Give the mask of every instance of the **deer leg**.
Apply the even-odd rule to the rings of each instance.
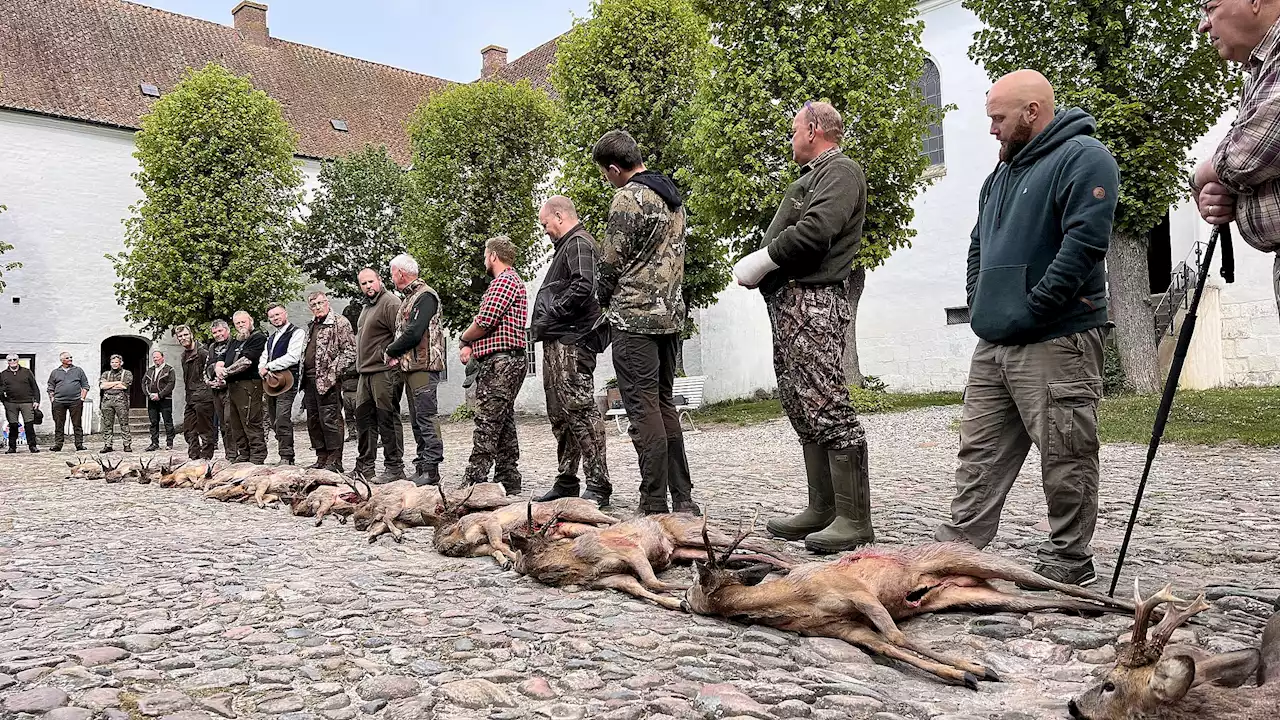
[[[381,520],[396,543],[402,542],[403,531],[396,523],[396,518],[399,513],[399,509],[392,507],[388,507]]]
[[[657,577],[644,551],[638,548],[619,549],[619,554],[635,574],[644,587],[654,591],[666,592],[687,590],[687,586],[664,582]]]
[[[1047,590],[1054,590],[1070,596],[1091,600],[1114,612],[1120,611],[1133,612],[1135,608],[1132,602],[1110,597],[1104,594],[1077,586],[1054,582],[1018,564],[998,556],[985,553],[961,544],[948,544],[945,552],[937,553],[936,557],[920,565],[917,570],[942,576],[955,575],[965,575],[988,580],[996,579],[1021,583],[1027,586]]]
[[[492,554],[501,569],[506,570],[511,569],[513,562],[512,556],[514,551],[505,543],[503,529],[501,523],[495,518],[491,517],[484,522],[483,527]]]
[[[817,628],[817,634],[838,638],[876,654],[903,662],[954,684],[963,685],[976,691],[978,679],[974,674],[954,666],[922,657],[888,641],[871,628],[853,623],[833,623]]]
[[[329,514],[332,509],[335,502],[333,499],[325,498],[320,501],[319,506],[316,511],[316,519],[315,526],[320,528],[326,515]]]
[[[665,608],[672,610],[681,610],[681,601],[676,597],[659,595],[648,590],[635,578],[629,575],[618,574],[606,576],[592,582],[591,586],[596,589],[612,589],[620,591],[641,599],[647,599]]]
[[[571,522],[566,523],[558,523],[556,527],[551,531],[550,535],[552,539],[574,538],[589,532],[597,531],[601,529],[593,525]]]
[[[920,613],[933,612],[954,608],[964,608],[978,610],[993,610],[1011,612],[1032,612],[1046,610],[1070,610],[1086,613],[1101,613],[1110,609],[1088,601],[1068,598],[1036,597],[1001,591],[985,585],[975,586],[943,585],[930,592],[918,608]]]
[[[369,543],[374,543],[379,536],[387,532],[387,526],[382,520],[373,522],[368,529],[367,539]]]

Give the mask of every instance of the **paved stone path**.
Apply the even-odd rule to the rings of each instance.
[[[368,544],[349,526],[312,524],[277,511],[203,500],[196,492],[63,479],[65,454],[0,456],[0,717],[47,711],[49,720],[252,717],[298,720],[363,718],[874,718],[878,720],[1023,720],[1065,717],[1064,704],[1114,657],[1110,644],[1127,630],[1129,619],[955,614],[922,618],[904,624],[911,635],[988,663],[1006,679],[974,691],[942,685],[905,666],[874,660],[848,645],[664,611],[618,594],[546,588],[482,559],[456,560],[434,554],[426,530],[409,531],[403,544]],[[1215,607],[1181,637],[1217,651],[1254,645],[1280,590],[1280,451],[1169,446],[1158,462],[1123,587],[1138,573],[1147,592],[1168,580],[1185,596],[1208,587]],[[878,536],[886,543],[924,542],[948,507],[956,447],[954,407],[868,418]],[[687,439],[698,499],[717,521],[733,525],[761,504],[763,516],[799,508],[804,493],[800,450],[785,422],[740,429],[712,429]],[[1103,450],[1103,511],[1096,544],[1100,573],[1109,576],[1146,449],[1111,445]],[[1029,563],[1042,533],[1043,504],[1034,457],[1006,509],[1006,522],[992,550]],[[546,425],[533,421],[520,426],[527,491],[541,491],[555,472],[554,444]],[[613,433],[609,447],[618,514],[636,506],[637,471],[630,443]],[[469,427],[448,424],[446,478],[460,478],[469,444]],[[667,575],[687,579],[687,568]]]

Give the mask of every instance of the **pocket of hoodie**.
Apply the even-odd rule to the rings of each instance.
[[[1016,335],[1031,328],[1034,324],[1027,298],[1027,265],[1006,265],[988,268],[981,271],[978,277],[971,314],[971,327],[977,336],[992,342],[998,342]]]

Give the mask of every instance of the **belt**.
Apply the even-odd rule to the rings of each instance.
[[[514,349],[509,349],[494,351],[485,355],[480,357],[479,359],[485,359],[497,356],[523,356],[526,354],[526,350],[522,348],[518,348]]]

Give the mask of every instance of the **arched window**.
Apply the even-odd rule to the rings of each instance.
[[[926,59],[920,82],[920,87],[926,103],[933,109],[938,110],[942,108],[940,75],[937,67],[931,60]],[[922,154],[928,156],[930,166],[936,166],[945,164],[943,129],[942,122],[939,120],[929,125],[923,139]]]

